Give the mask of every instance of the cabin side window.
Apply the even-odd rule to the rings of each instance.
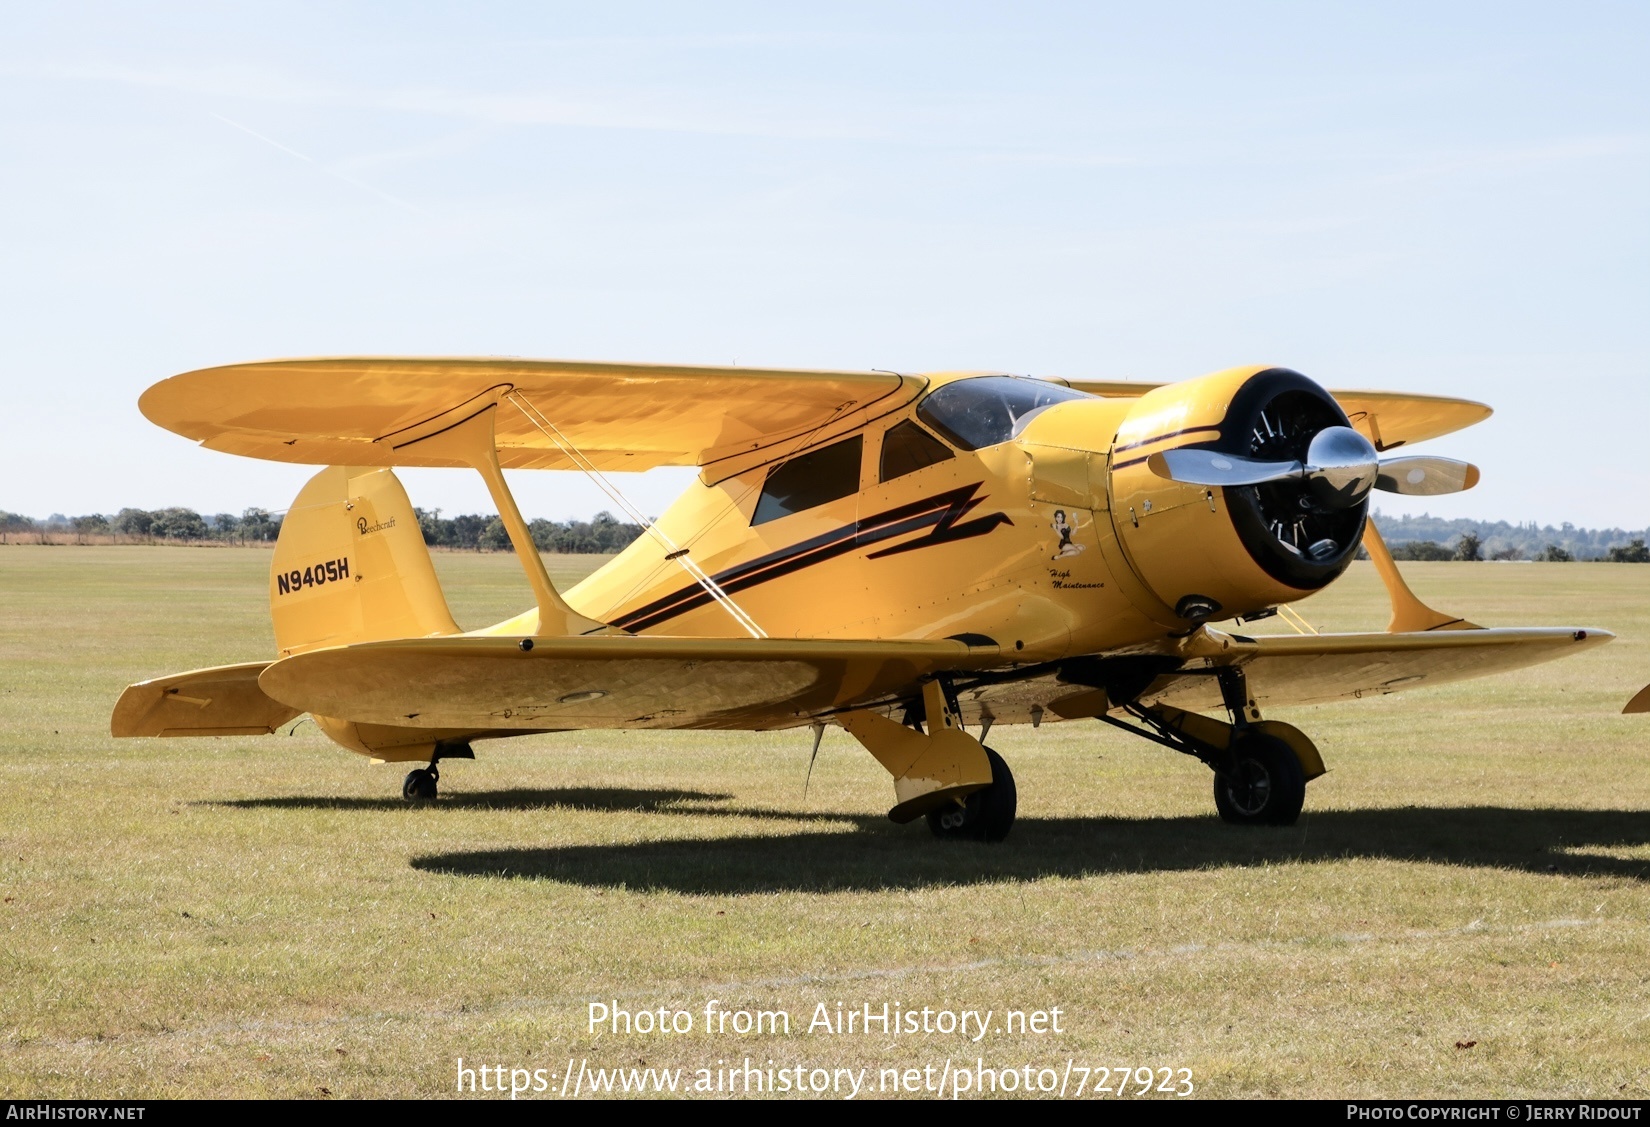
[[[879,478],[882,483],[954,457],[953,453],[942,443],[912,421],[906,419],[888,430],[883,436],[880,457]]]
[[[848,439],[792,458],[770,469],[751,522],[754,526],[858,493],[863,444],[862,436],[856,435]]]

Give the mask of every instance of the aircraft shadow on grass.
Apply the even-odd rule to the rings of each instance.
[[[821,820],[858,827],[855,831],[660,840],[609,845],[574,845],[433,854],[414,858],[410,864],[421,871],[463,876],[540,878],[591,886],[718,894],[902,889],[1136,872],[1156,872],[1364,858],[1505,869],[1551,875],[1584,876],[1650,881],[1650,860],[1611,856],[1604,851],[1650,846],[1650,811],[1418,807],[1309,813],[1293,828],[1228,827],[1211,817],[1021,819],[1007,842],[996,845],[931,841],[922,826],[895,827],[882,818],[727,808],[704,810],[661,801],[655,808],[674,813]]]
[[[582,788],[514,789],[473,792],[444,792],[439,802],[414,807],[400,797],[288,796],[217,801],[202,805],[249,809],[339,810],[394,812],[454,812],[484,810],[515,810],[522,811],[554,809],[712,814],[732,814],[731,810],[700,805],[728,801],[733,795],[673,789]],[[808,815],[785,815],[789,818],[804,818]]]

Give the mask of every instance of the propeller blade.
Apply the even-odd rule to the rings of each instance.
[[[1469,463],[1440,457],[1418,456],[1379,460],[1376,450],[1364,436],[1351,428],[1335,426],[1322,429],[1312,440],[1305,461],[1260,461],[1207,449],[1181,448],[1154,454],[1147,459],[1148,468],[1158,476],[1181,483],[1212,487],[1242,487],[1305,478],[1319,504],[1334,508],[1345,508],[1363,501],[1371,487],[1398,494],[1427,496],[1458,492],[1471,488],[1479,481],[1479,469]]]
[[[1223,454],[1213,450],[1180,450],[1164,450],[1146,459],[1146,467],[1158,476],[1189,485],[1261,485],[1269,481],[1284,481],[1301,475],[1301,464],[1297,462],[1258,462],[1232,454]]]
[[[1479,468],[1467,462],[1430,456],[1414,456],[1382,460],[1375,487],[1383,491],[1405,495],[1427,496],[1461,492],[1476,485],[1480,477]]]

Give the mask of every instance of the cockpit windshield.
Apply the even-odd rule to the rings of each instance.
[[[946,385],[930,393],[918,406],[917,414],[925,422],[962,449],[973,450],[1007,441],[1015,436],[1032,415],[1057,403],[1089,397],[1085,393],[1059,385],[1022,377],[996,375],[966,378]]]

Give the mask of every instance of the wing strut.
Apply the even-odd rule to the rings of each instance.
[[[528,528],[505,482],[497,455],[495,428],[498,400],[508,385],[501,385],[417,427],[424,433],[393,443],[396,450],[417,444],[423,453],[448,458],[476,469],[482,476],[534,594],[538,608],[538,636],[567,636],[612,630],[604,624],[574,612],[555,589]]]
[[[1363,542],[1388,592],[1392,608],[1392,617],[1387,627],[1387,633],[1419,632],[1444,629],[1457,630],[1482,628],[1457,616],[1451,616],[1428,607],[1412,591],[1402,577],[1391,554],[1372,519],[1366,520]]]
[[[502,397],[510,402],[566,456],[666,550],[666,559],[676,561],[699,586],[754,638],[767,638],[767,634],[696,562],[626,498],[621,491],[533,404],[519,391],[511,390]]]

